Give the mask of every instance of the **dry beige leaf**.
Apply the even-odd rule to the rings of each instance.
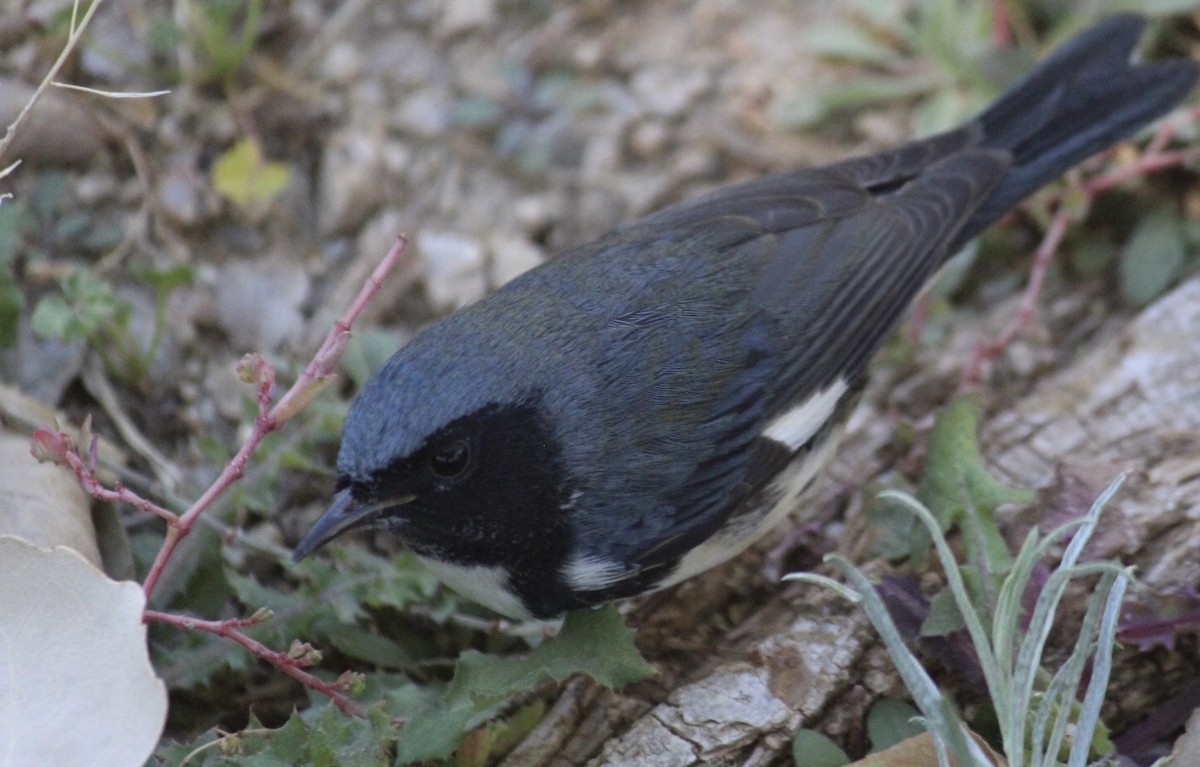
[[[145,596],[137,583],[110,580],[73,550],[65,547],[43,549],[15,536],[0,536],[0,736],[0,754],[4,765],[93,765],[109,767],[139,767],[146,762],[160,738],[167,711],[167,690],[150,665],[142,616]]]
[[[1176,740],[1171,754],[1167,763],[1167,767],[1185,767],[1200,764],[1200,709],[1194,711],[1187,723],[1184,733]]]
[[[862,759],[846,767],[930,767],[938,764],[935,745],[930,732],[924,732],[913,737],[904,740],[882,751],[868,755]],[[994,767],[1007,767],[1007,761],[978,736],[971,732],[972,737],[981,748]],[[950,764],[956,765],[954,758],[950,755]]]
[[[39,463],[30,453],[30,438],[0,431],[0,534],[16,535],[42,547],[66,546],[78,552],[93,565],[100,567],[101,563],[88,497],[82,490],[72,472],[63,467],[49,463]]]
[[[58,424],[61,430],[73,435],[78,432],[78,425],[72,423],[63,415],[47,405],[17,388],[0,383],[0,417],[7,424],[13,427],[12,431],[19,434],[25,434],[37,428],[46,428]],[[126,464],[127,458],[124,452],[103,435],[97,435],[98,476],[103,482],[110,483],[116,479],[116,475],[105,468],[108,466],[121,466]]]

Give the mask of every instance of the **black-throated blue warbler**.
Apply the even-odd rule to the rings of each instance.
[[[1105,20],[1068,42],[972,121],[955,130],[868,157],[777,175],[722,189],[626,225],[595,242],[566,252],[419,334],[370,379],[349,408],[337,464],[339,479],[335,501],[295,549],[298,559],[353,527],[381,528],[398,536],[456,591],[506,616],[542,618],[671,585],[731,558],[780,522],[833,451],[843,422],[855,403],[869,360],[919,290],[949,256],[1022,199],[1075,164],[1162,115],[1185,96],[1197,80],[1197,64],[1186,59],[1139,65],[1129,63],[1145,20],[1128,13]]]

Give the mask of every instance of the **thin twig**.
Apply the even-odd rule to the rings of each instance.
[[[146,597],[150,597],[169,559],[180,542],[190,531],[195,521],[227,487],[244,475],[247,462],[261,441],[310,401],[328,380],[350,337],[350,329],[368,302],[381,288],[383,279],[405,251],[406,240],[401,236],[369,278],[356,299],[341,319],[337,320],[322,346],[297,380],[272,409],[268,410],[270,389],[274,381],[274,370],[260,356],[249,360],[245,367],[251,368],[259,383],[259,411],[251,434],[210,487],[167,529],[166,536],[143,586]]]
[[[1138,155],[1135,161],[1089,178],[1078,187],[1080,201],[1065,201],[1066,192],[1053,201],[1057,206],[1054,216],[1034,254],[1029,282],[1017,313],[995,339],[978,344],[964,370],[959,388],[974,389],[979,385],[984,364],[998,355],[1033,322],[1046,275],[1061,242],[1073,221],[1085,219],[1095,200],[1101,193],[1128,181],[1164,169],[1200,160],[1200,147],[1166,152],[1165,147],[1184,125],[1200,120],[1200,105],[1187,109],[1182,118],[1163,122],[1143,152]]]
[[[322,345],[291,388],[272,406],[276,370],[259,355],[247,355],[238,367],[243,378],[257,383],[258,412],[252,432],[219,476],[183,514],[178,515],[119,484],[109,489],[96,476],[96,439],[90,436],[90,418],[82,427],[78,444],[67,435],[49,427],[35,430],[32,450],[35,456],[66,465],[73,470],[82,488],[92,497],[105,501],[127,504],[167,522],[165,537],[142,587],[148,601],[174,551],[203,513],[232,483],[244,475],[250,457],[262,439],[296,414],[328,383],[350,337],[350,331],[370,299],[381,289],[384,278],[406,250],[406,240],[401,236],[366,281],[355,300],[333,327]],[[344,695],[345,680],[330,684],[302,669],[313,662],[312,650],[301,644],[299,651],[277,652],[240,631],[267,618],[264,610],[247,619],[214,621],[147,609],[143,618],[181,628],[199,630],[230,639],[308,687],[329,697],[340,709],[349,714],[362,715],[365,709]]]
[[[280,671],[299,681],[307,687],[325,695],[347,715],[365,716],[365,707],[346,696],[338,682],[330,683],[304,670],[303,667],[311,664],[312,660],[304,654],[275,651],[242,632],[242,628],[260,623],[264,618],[235,619],[218,621],[200,619],[182,615],[146,609],[143,614],[144,620],[162,623],[186,630],[198,630],[228,639],[242,646],[258,658],[265,661]]]
[[[39,83],[33,94],[26,102],[18,116],[8,127],[3,138],[0,142],[0,156],[1,158],[16,134],[17,128],[22,124],[33,107],[57,75],[75,48],[100,4],[102,0],[92,0],[87,10],[76,25],[74,16],[78,8],[78,1],[73,6],[73,15],[71,32],[65,45],[49,71]]]

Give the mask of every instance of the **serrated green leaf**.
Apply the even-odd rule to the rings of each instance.
[[[843,767],[850,763],[850,759],[842,749],[833,741],[822,733],[808,729],[801,729],[794,735],[792,746],[792,754],[796,767]]]
[[[1178,278],[1186,256],[1186,246],[1183,230],[1176,215],[1168,211],[1157,211],[1140,221],[1122,250],[1119,265],[1119,279],[1123,294],[1131,302],[1139,306],[1147,305],[1160,295]]]
[[[156,753],[156,764],[180,764],[186,758],[190,767],[217,765],[232,767],[293,767],[300,764],[309,767],[382,767],[389,763],[388,751],[396,736],[396,728],[387,714],[376,707],[368,710],[367,717],[347,717],[326,700],[302,712],[294,713],[280,728],[266,729],[254,716],[241,733],[232,733],[226,742],[237,747],[225,754],[218,747],[199,748],[221,737],[214,731],[208,731],[190,743],[164,743]]]
[[[399,766],[448,758],[465,736],[468,725],[479,713],[474,705],[461,701],[457,706],[432,706],[409,718],[398,741],[395,764]]]
[[[398,744],[397,765],[448,758],[460,743],[469,726],[511,695],[529,690],[549,679],[561,681],[576,673],[582,673],[609,687],[620,687],[656,673],[655,668],[640,657],[634,645],[635,632],[627,626],[613,606],[594,610],[580,610],[568,615],[559,634],[524,655],[502,657],[467,651],[460,656],[452,682],[439,697],[409,718]]]
[[[1006,486],[999,482],[988,472],[977,444],[977,411],[971,399],[964,396],[950,403],[938,419],[929,438],[925,470],[917,497],[935,514],[943,530],[959,523],[973,555],[968,560],[993,575],[1007,572],[1011,558],[995,519],[995,512],[1000,505],[1030,503],[1035,499],[1032,491]]]
[[[872,705],[867,715],[866,728],[873,751],[881,751],[907,739],[925,733],[926,729],[916,720],[920,716],[920,712],[907,702],[889,698],[882,698]]]
[[[530,689],[548,678],[561,681],[576,673],[584,673],[605,686],[616,689],[655,674],[657,670],[641,657],[634,644],[635,634],[612,605],[603,608],[579,610],[568,615],[559,634],[523,656],[497,657],[469,651],[460,658],[451,691],[452,695],[468,694],[478,700],[497,700],[512,693]]]

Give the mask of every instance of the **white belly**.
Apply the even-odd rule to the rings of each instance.
[[[801,495],[815,476],[833,456],[842,433],[838,428],[814,451],[806,456],[792,461],[771,483],[763,494],[764,502],[760,508],[739,515],[707,541],[686,554],[674,572],[657,587],[662,588],[673,585],[722,563],[737,555],[781,523],[796,506]]]

